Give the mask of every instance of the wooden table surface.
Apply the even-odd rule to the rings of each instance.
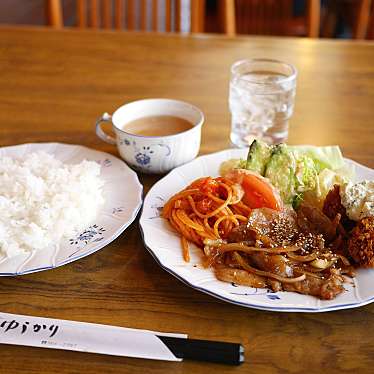
[[[201,150],[202,154],[224,149],[229,146],[229,115],[227,102],[230,65],[237,59],[257,57],[277,58],[295,64],[299,71],[295,113],[291,122],[289,143],[339,144],[346,156],[374,168],[374,44],[361,42],[268,38],[229,38],[205,35],[194,37],[82,31],[45,31],[41,29],[22,29],[0,28],[0,146],[32,142],[63,142],[83,145],[116,154],[116,150],[100,141],[94,134],[94,120],[104,112],[111,112],[122,103],[146,97],[168,97],[186,100],[200,107],[206,115]],[[372,372],[374,365],[374,304],[351,310],[317,314],[264,312],[228,304],[189,288],[160,268],[142,245],[137,220],[125,233],[104,249],[86,258],[53,270],[17,277],[0,278],[0,311],[108,324],[163,331],[187,333],[194,338],[242,342],[246,350],[246,363],[238,367],[196,362],[173,363],[2,345],[0,349],[0,373],[131,373],[135,372],[172,373],[236,372],[271,373],[323,372],[356,373]],[[159,178],[140,176],[146,190]]]

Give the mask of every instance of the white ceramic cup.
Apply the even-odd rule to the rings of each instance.
[[[168,99],[145,99],[126,104],[120,107],[111,115],[105,113],[96,121],[96,133],[99,138],[110,144],[117,145],[118,150],[122,158],[132,167],[139,171],[146,173],[165,173],[176,167],[181,165],[195,158],[199,152],[201,137],[201,128],[204,122],[204,115],[198,108],[188,103],[176,100]],[[159,116],[164,115],[175,116],[189,121],[193,126],[191,129],[174,135],[164,136],[144,136],[128,133],[123,129],[126,124],[137,119],[152,116]],[[116,136],[113,137],[105,133],[101,127],[101,122],[111,122]]]

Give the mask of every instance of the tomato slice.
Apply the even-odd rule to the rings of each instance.
[[[265,207],[277,210],[281,209],[279,201],[275,195],[271,187],[268,183],[255,175],[249,174],[243,174],[241,184],[244,191],[244,195],[242,201],[252,209]]]
[[[246,205],[253,209],[265,207],[280,211],[282,203],[280,199],[272,187],[267,180],[253,173],[243,170],[235,170],[229,175],[226,177],[233,182],[238,183],[242,186],[244,193],[242,200]],[[226,199],[225,195],[226,191],[220,191],[219,187],[219,183],[220,178],[215,179],[211,177],[205,177],[197,180],[192,183],[188,188],[198,188],[203,194],[211,193],[218,196],[223,199]],[[212,201],[209,199],[201,198],[197,203],[199,211],[204,212],[208,211],[211,207]]]

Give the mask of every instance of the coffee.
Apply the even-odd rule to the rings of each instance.
[[[168,115],[159,115],[157,116],[151,116],[139,118],[130,122],[129,122],[122,126],[122,129],[128,133],[129,133],[141,136],[148,136],[153,137],[173,135],[189,130],[193,127],[192,123],[182,118],[174,116]]]

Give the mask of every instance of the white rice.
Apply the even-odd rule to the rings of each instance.
[[[103,183],[100,177],[100,165],[95,162],[85,160],[78,164],[71,165],[63,163],[50,154],[43,152],[29,153],[24,159],[16,159],[5,157],[0,157],[0,256],[12,257],[20,253],[43,249],[53,244],[58,244],[63,237],[71,238],[81,230],[87,227],[95,219],[99,207],[104,201],[101,190]]]

